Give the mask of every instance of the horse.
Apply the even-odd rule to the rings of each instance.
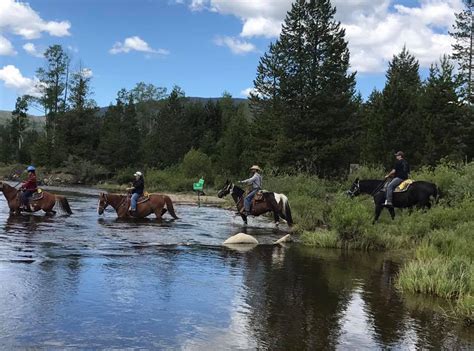
[[[254,199],[251,211],[251,215],[256,216],[269,212],[273,212],[275,224],[278,226],[280,217],[284,219],[290,227],[293,225],[291,210],[288,199],[285,195],[272,192],[263,191],[263,201],[256,202]],[[236,205],[242,219],[246,226],[248,223],[247,216],[241,213],[244,203],[245,191],[228,180],[217,194],[219,198],[222,198],[230,193]]]
[[[389,206],[388,210],[391,216],[392,220],[394,220],[395,216],[394,208],[407,208],[412,209],[414,205],[419,208],[430,209],[432,199],[438,200],[439,196],[439,188],[433,183],[422,181],[415,181],[410,185],[406,191],[393,193],[393,206]],[[383,189],[386,183],[386,180],[376,180],[372,179],[364,180],[360,180],[357,178],[353,183],[347,193],[351,197],[357,196],[362,193],[373,196],[375,207],[375,215],[373,223],[377,222],[384,207],[386,193]]]
[[[179,219],[175,213],[172,202],[169,196],[157,194],[150,194],[148,200],[137,203],[137,211],[132,215],[129,211],[130,198],[129,195],[104,193],[99,193],[98,214],[102,215],[106,207],[109,205],[114,208],[117,214],[118,218],[143,218],[153,213],[154,213],[157,219],[161,220],[163,215],[168,211],[174,219]]]
[[[22,192],[4,182],[0,182],[0,189],[7,200],[11,215],[12,214],[20,214],[22,211],[27,212],[35,212],[42,210],[48,215],[53,215],[57,213],[52,209],[58,204],[63,211],[69,215],[71,215],[72,211],[67,200],[64,196],[56,195],[42,190],[42,197],[38,199],[30,199],[29,204],[26,210],[20,210],[20,193]]]

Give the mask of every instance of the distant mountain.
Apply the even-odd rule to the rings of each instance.
[[[30,122],[30,127],[33,129],[41,129],[44,127],[45,123],[45,117],[43,116],[38,116],[28,115]],[[4,111],[0,110],[0,125],[4,125],[10,120],[12,115],[11,111]]]
[[[45,122],[45,116],[35,116],[29,115],[30,122],[33,129],[40,129],[44,128]],[[201,97],[186,97],[189,103],[201,103],[206,104],[210,99],[213,103],[222,99],[221,97],[213,97],[209,98]],[[11,111],[4,111],[0,110],[0,125],[5,125],[8,120],[10,120],[12,115]],[[244,98],[232,98],[235,105],[239,105],[243,104],[248,106],[248,99]],[[106,107],[100,107],[98,112],[99,116],[103,116],[109,108],[107,105]]]

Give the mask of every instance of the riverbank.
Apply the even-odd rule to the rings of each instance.
[[[329,199],[320,197],[320,201],[326,204],[323,213],[325,228],[303,228],[301,238],[304,244],[312,247],[386,251],[405,250],[410,254],[402,266],[396,280],[397,287],[403,292],[436,296],[450,301],[452,307],[447,312],[461,318],[471,326],[474,322],[474,243],[472,239],[474,235],[474,193],[474,163],[464,165],[442,165],[434,169],[423,169],[411,175],[415,179],[431,181],[437,184],[443,193],[440,200],[431,210],[397,211],[394,222],[384,210],[379,224],[372,225],[374,206],[371,196],[361,196],[352,200],[342,194],[332,194]],[[366,175],[360,178],[372,178]]]
[[[285,175],[265,174],[265,188],[287,195],[291,206],[295,225],[293,232],[300,234],[300,242],[309,247],[386,251],[407,251],[407,257],[396,279],[397,287],[403,292],[442,297],[451,302],[452,307],[449,312],[464,319],[468,325],[474,322],[474,234],[474,193],[474,162],[465,165],[443,164],[433,169],[424,168],[412,173],[412,179],[432,181],[441,189],[442,196],[438,204],[428,211],[415,210],[411,213],[397,210],[395,222],[389,218],[388,213],[384,211],[377,226],[372,224],[374,208],[372,198],[366,195],[351,199],[344,195],[355,178],[365,179],[378,178],[385,172],[379,168],[361,167],[346,180],[325,180],[307,174]],[[187,177],[177,169],[146,171],[147,191],[169,194],[176,203],[197,204],[197,194],[182,191],[191,188],[193,179]],[[116,183],[99,182],[96,187],[107,191],[124,192],[127,182],[132,171],[124,170],[114,178]],[[200,199],[202,204],[231,209],[235,206],[229,196],[222,200],[214,196],[205,196]],[[215,194],[223,180],[216,174],[205,190],[206,194]],[[64,185],[66,177],[60,177],[59,172],[50,172],[46,178]]]

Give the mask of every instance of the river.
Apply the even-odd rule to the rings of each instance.
[[[118,221],[110,208],[102,217],[97,214],[97,189],[78,188],[66,193],[74,213],[70,216],[45,217],[41,215],[10,217],[3,194],[0,203],[0,349],[27,348],[67,349],[124,348],[213,350],[222,349],[359,349],[389,348],[393,349],[438,348],[458,349],[474,347],[473,331],[437,311],[426,298],[403,298],[394,287],[394,279],[399,266],[398,260],[386,254],[312,249],[298,244],[272,245],[273,241],[285,235],[284,229],[276,230],[266,218],[251,219],[246,232],[255,236],[261,244],[250,250],[236,250],[222,246],[222,242],[233,234],[244,231],[240,220],[230,211],[218,208],[175,205],[179,220],[171,221],[168,215],[162,224],[153,220],[131,221]]]

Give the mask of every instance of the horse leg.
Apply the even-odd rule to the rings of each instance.
[[[378,220],[380,216],[381,212],[383,208],[384,207],[380,204],[377,204],[375,208],[375,216],[373,221],[372,224],[375,224]]]
[[[247,216],[242,214],[240,214],[241,217],[245,225],[249,224],[248,223],[247,220]]]
[[[163,209],[165,208],[159,207],[154,210],[154,211],[157,221],[161,222],[162,220],[162,214],[166,212],[167,211]]]
[[[388,209],[392,219],[393,221],[395,218],[395,211],[393,207],[389,207],[389,209]]]
[[[274,221],[276,226],[278,227],[279,225],[279,217],[280,219],[278,212],[279,211],[273,211]]]

